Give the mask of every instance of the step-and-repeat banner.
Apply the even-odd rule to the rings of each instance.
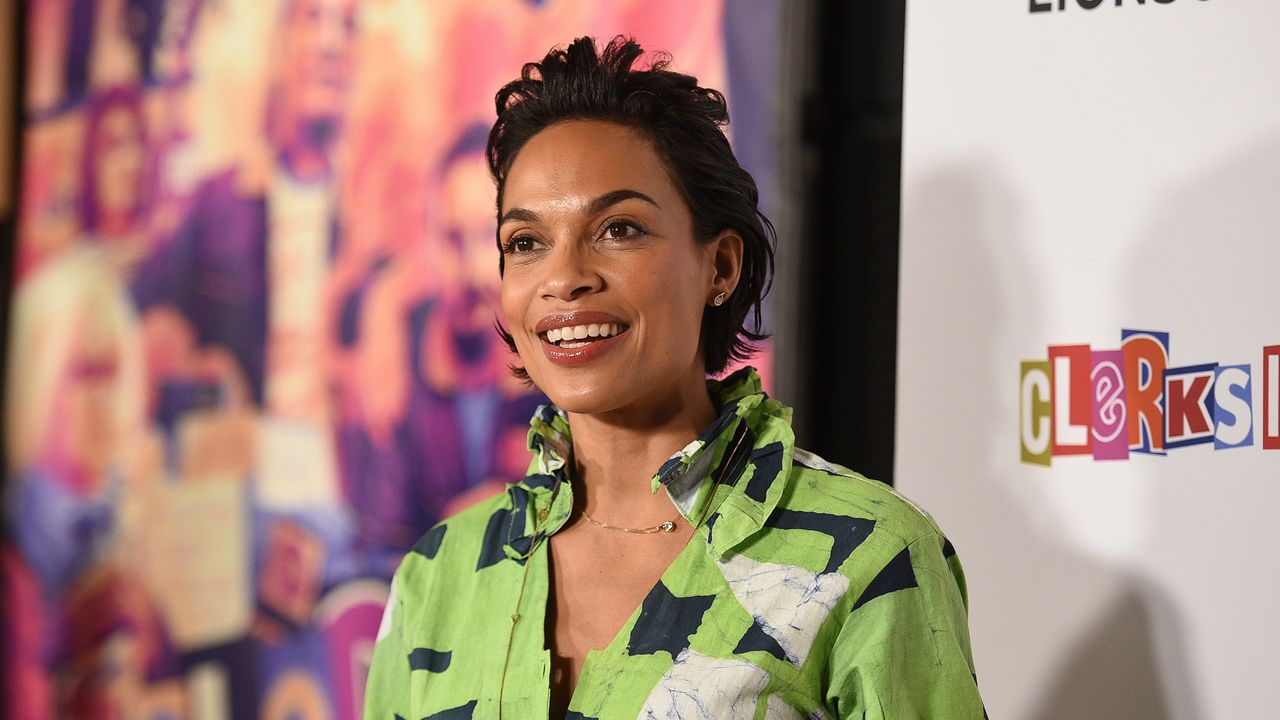
[[[493,329],[498,282],[492,190],[483,155],[496,90],[551,47],[581,35],[630,34],[706,84],[764,103],[774,92],[757,71],[770,46],[737,46],[733,27],[759,30],[766,3],[539,0],[35,0],[27,4],[19,221],[7,374],[4,587],[5,718],[354,719],[389,578],[403,552],[436,520],[524,473],[526,424],[540,398],[507,372],[511,359]],[[759,140],[770,135],[768,114],[738,105]]]
[[[1280,704],[1280,582],[1276,507],[1280,506],[1280,96],[1279,4],[1222,0],[1016,0],[981,3],[918,0],[908,5],[903,185],[902,289],[896,475],[901,490],[929,508],[952,537],[968,570],[976,667],[993,718],[1270,718]]]

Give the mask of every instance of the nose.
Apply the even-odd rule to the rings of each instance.
[[[590,250],[575,242],[560,242],[555,244],[550,256],[544,264],[545,272],[541,285],[540,292],[543,298],[564,301],[573,301],[598,291],[603,287],[603,279],[594,264]]]

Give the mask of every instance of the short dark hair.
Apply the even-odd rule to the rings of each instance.
[[[497,119],[489,134],[487,152],[488,166],[497,186],[497,211],[501,215],[506,178],[517,154],[532,137],[553,124],[576,119],[612,121],[636,129],[651,142],[691,212],[695,241],[708,243],[727,228],[736,231],[745,242],[740,281],[726,303],[704,309],[701,334],[707,374],[721,373],[731,361],[747,359],[755,349],[752,343],[769,337],[762,329],[762,302],[771,285],[776,235],[773,226],[758,208],[759,193],[754,179],[738,162],[722,129],[729,121],[726,98],[716,89],[700,87],[694,77],[669,70],[670,55],[658,53],[645,70],[632,67],[645,51],[632,39],[618,35],[599,52],[592,37],[577,38],[566,48],[553,48],[540,62],[524,64],[520,78],[505,85],[495,96]],[[511,335],[498,323],[498,332],[513,352],[517,351]],[[513,367],[515,374],[528,379],[523,368]],[[503,254],[499,253],[499,272],[504,272]]]

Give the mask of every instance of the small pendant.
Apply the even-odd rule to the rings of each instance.
[[[658,528],[660,531],[669,533],[674,531],[676,527],[674,521],[667,521],[658,526]]]

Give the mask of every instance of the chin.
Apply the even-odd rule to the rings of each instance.
[[[601,398],[588,395],[575,395],[568,398],[557,399],[549,395],[556,406],[564,411],[575,415],[590,416],[602,415],[617,408],[613,403],[604,403]]]
[[[609,378],[601,378],[597,372],[578,370],[568,372],[557,368],[541,368],[534,370],[525,365],[535,385],[559,408],[572,414],[593,415],[609,412],[627,404],[627,399],[636,393]]]

